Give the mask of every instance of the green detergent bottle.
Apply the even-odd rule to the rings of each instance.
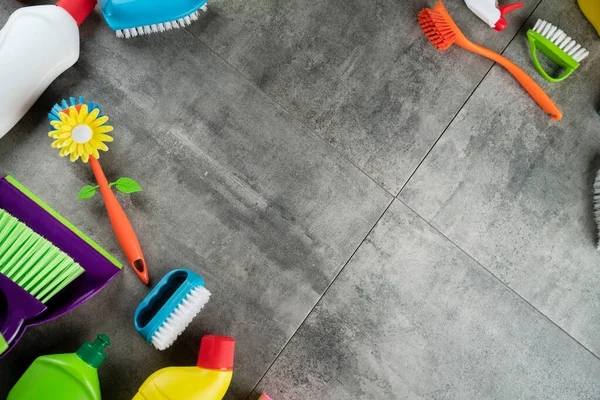
[[[6,400],[101,400],[101,395],[97,369],[104,360],[106,356],[102,350],[110,344],[110,339],[105,335],[99,335],[94,343],[85,342],[76,353],[51,355],[38,357],[31,365],[10,392]]]

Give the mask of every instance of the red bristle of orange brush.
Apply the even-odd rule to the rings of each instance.
[[[446,50],[453,44],[456,38],[456,35],[443,16],[436,12],[427,8],[425,8],[418,13],[418,21],[422,30],[430,42],[439,50]]]

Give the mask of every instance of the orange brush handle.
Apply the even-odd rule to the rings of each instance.
[[[145,260],[139,242],[131,224],[123,209],[112,191],[97,159],[90,157],[89,161],[103,197],[110,221],[118,241],[130,264],[137,275],[143,283],[148,284],[149,278]]]
[[[530,76],[514,63],[505,57],[493,51],[472,42],[465,38],[457,37],[455,44],[465,49],[490,59],[501,65],[512,74],[515,78],[544,111],[551,115],[551,118],[555,120],[562,120],[562,114],[558,108],[548,95],[544,91]]]
[[[450,46],[452,41],[457,45],[465,49],[490,59],[505,67],[516,79],[545,112],[549,113],[554,120],[562,120],[562,114],[558,108],[538,84],[526,73],[513,62],[499,54],[472,42],[463,34],[450,15],[441,0],[439,0],[432,10],[442,18],[433,17],[431,22],[439,29],[436,36],[435,45],[441,50],[445,50]],[[424,30],[429,39],[429,31],[432,25],[427,25]],[[441,43],[437,43],[441,39]]]

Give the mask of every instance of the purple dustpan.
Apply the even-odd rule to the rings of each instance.
[[[0,274],[0,330],[8,347],[4,352],[0,342],[0,358],[7,354],[16,344],[28,326],[38,325],[58,317],[70,311],[83,303],[103,288],[121,271],[122,265],[104,250],[10,176],[0,178],[0,208],[6,211],[67,254],[83,267],[85,272],[44,305],[38,301],[5,276]]]

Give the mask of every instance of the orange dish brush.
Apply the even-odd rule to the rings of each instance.
[[[471,42],[460,30],[451,17],[441,0],[432,9],[424,8],[418,15],[418,21],[423,31],[430,42],[439,50],[446,50],[454,44],[467,50],[488,58],[496,62],[501,65],[509,71],[543,110],[550,114],[553,119],[558,120],[562,120],[562,114],[555,104],[543,90],[531,77],[515,64],[505,57],[484,47]]]

